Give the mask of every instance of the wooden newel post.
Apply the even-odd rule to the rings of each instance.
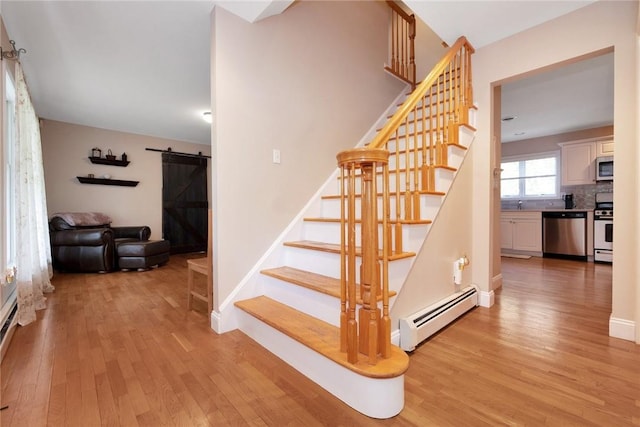
[[[362,260],[360,268],[360,294],[362,298],[362,307],[359,311],[359,320],[360,344],[361,352],[369,356],[369,364],[375,364],[377,356],[378,340],[378,330],[377,319],[381,318],[377,304],[377,295],[381,293],[380,277],[378,259],[377,200],[377,190],[375,164],[368,163],[361,165],[362,190],[361,203],[362,221],[361,219]]]
[[[341,350],[347,352],[347,358],[350,363],[356,363],[358,351],[368,356],[369,364],[376,364],[380,350],[386,348],[380,333],[388,328],[379,326],[382,318],[378,304],[379,296],[388,298],[388,293],[384,288],[379,259],[381,252],[386,262],[388,247],[388,235],[387,230],[389,210],[387,201],[383,202],[383,210],[385,218],[382,236],[383,246],[379,246],[378,219],[378,168],[383,167],[383,193],[388,195],[388,162],[389,152],[384,149],[359,148],[339,153],[337,157],[341,172],[342,183],[341,198],[341,289]],[[355,316],[356,304],[356,285],[355,274],[357,266],[355,253],[356,229],[355,206],[357,198],[355,180],[360,178],[360,221],[361,259],[359,267],[360,275],[360,293],[362,305],[358,313],[357,326]],[[357,176],[355,170],[360,172]]]

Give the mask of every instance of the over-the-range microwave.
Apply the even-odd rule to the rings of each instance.
[[[614,156],[603,156],[596,158],[596,181],[609,181],[613,180],[614,176]]]

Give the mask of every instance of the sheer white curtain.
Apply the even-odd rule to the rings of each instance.
[[[16,206],[17,280],[18,324],[25,325],[36,320],[36,310],[45,308],[46,299],[43,294],[55,290],[49,281],[52,276],[52,267],[48,228],[48,222],[39,122],[29,96],[28,90],[20,64],[16,62],[16,90],[17,94],[16,111]]]

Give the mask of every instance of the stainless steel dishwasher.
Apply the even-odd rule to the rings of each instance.
[[[587,231],[586,222],[587,212],[550,211],[542,213],[543,223],[543,256],[587,261],[587,252],[586,237]]]

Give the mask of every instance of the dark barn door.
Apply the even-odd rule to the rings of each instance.
[[[163,169],[163,238],[170,241],[172,254],[192,252],[207,251],[207,211],[208,207],[207,186],[207,159],[202,157],[193,157],[166,153],[162,153]]]

